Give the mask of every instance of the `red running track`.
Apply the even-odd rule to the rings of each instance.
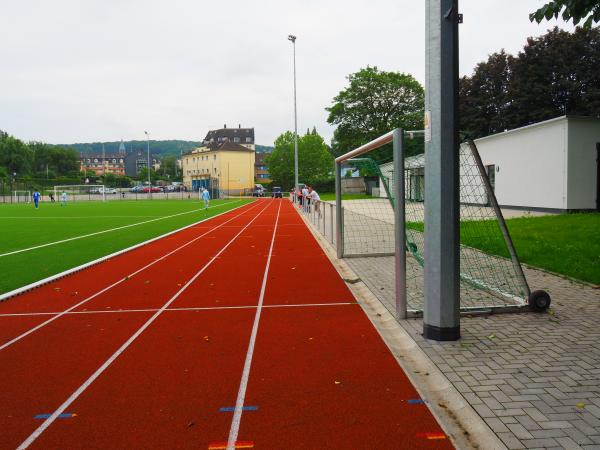
[[[352,449],[453,448],[441,429],[293,207],[287,200],[260,200],[133,251],[0,304],[0,448],[212,448],[303,449],[345,448]],[[112,284],[116,285],[73,308],[79,303]],[[150,263],[154,263],[135,275],[129,275]],[[26,335],[28,330],[46,324]]]

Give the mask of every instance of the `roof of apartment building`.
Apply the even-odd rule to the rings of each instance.
[[[211,143],[206,146],[209,148],[209,151],[235,151],[254,152],[254,150],[248,148],[242,145],[233,142],[227,141],[219,143]]]
[[[203,142],[207,146],[210,142],[217,143],[225,141],[231,141],[233,142],[235,138],[240,138],[240,143],[247,143],[254,144],[254,128],[241,128],[241,124],[236,128],[227,128],[226,123],[222,129],[210,130],[207,134]],[[251,140],[249,143],[245,138],[250,138]]]

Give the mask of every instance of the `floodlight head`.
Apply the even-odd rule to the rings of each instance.
[[[293,43],[295,43],[296,37],[296,36],[290,34],[289,36],[288,34],[288,40],[289,40]]]

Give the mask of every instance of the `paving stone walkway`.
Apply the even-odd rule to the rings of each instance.
[[[551,294],[553,302],[550,312],[544,314],[526,313],[463,317],[461,321],[462,339],[458,342],[440,343],[422,338],[422,319],[401,320],[402,325],[448,379],[506,445],[510,449],[537,448],[600,449],[600,289],[572,281],[534,269],[526,269],[526,275],[533,289],[544,289]],[[392,272],[383,258],[369,258],[370,271],[361,271],[360,276],[375,294],[381,296],[382,290],[376,286],[389,286],[385,291],[393,295],[389,288]],[[392,297],[386,300],[388,304],[394,302]],[[383,265],[377,268],[377,259]]]

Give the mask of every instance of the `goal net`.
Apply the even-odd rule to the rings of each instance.
[[[17,191],[13,191],[13,202],[16,203],[30,203],[32,198],[31,195],[31,191],[21,190],[15,190]]]
[[[402,202],[405,214],[406,292],[408,310],[418,315],[423,310],[424,294],[424,268],[425,264],[424,245],[425,219],[424,196],[426,180],[424,153],[414,154],[403,159],[404,198],[394,199],[394,183],[399,177],[394,172],[394,163],[391,148],[384,147],[344,161],[341,168],[342,191],[348,193],[363,191],[367,194],[364,198],[342,201],[342,221],[343,255],[353,269],[390,310],[395,310],[395,280],[394,267],[395,237],[395,210],[397,202]],[[513,248],[500,209],[496,207],[493,189],[475,146],[464,143],[460,148],[460,298],[462,311],[485,310],[493,308],[512,308],[526,305],[529,288]]]
[[[105,185],[58,185],[54,187],[54,195],[55,201],[60,201],[64,192],[68,201],[97,200],[105,200]]]

